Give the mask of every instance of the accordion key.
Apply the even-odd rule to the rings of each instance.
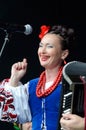
[[[84,115],[84,86],[80,76],[73,76],[71,75],[70,77],[72,81],[72,85],[69,85],[66,81],[65,82],[63,78],[63,96],[62,99],[63,97],[62,101],[63,99],[62,103],[63,101],[62,106],[62,113],[71,113],[76,114],[83,117]]]

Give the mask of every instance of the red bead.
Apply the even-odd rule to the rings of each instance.
[[[45,75],[45,71],[42,72],[40,76],[39,81],[37,85],[36,92],[37,97],[41,97],[49,95],[51,93],[53,92],[51,91],[54,91],[56,87],[57,87],[61,80],[62,76],[62,71],[63,67],[60,67],[59,72],[58,70],[58,74],[54,83],[46,90],[44,90],[46,78]],[[43,90],[45,91],[42,91]]]

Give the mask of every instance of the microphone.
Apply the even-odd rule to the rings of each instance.
[[[33,30],[31,25],[28,24],[24,25],[11,24],[5,23],[0,23],[0,29],[1,29],[8,32],[9,33],[14,32],[25,33],[23,34],[27,35],[31,34]]]

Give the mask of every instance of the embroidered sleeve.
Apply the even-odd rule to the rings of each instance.
[[[13,96],[11,92],[12,91],[7,90],[6,91],[4,86],[5,84],[5,80],[2,80],[4,81],[0,83],[0,120],[10,122],[16,122],[17,120],[17,114],[15,110],[14,103],[13,104],[14,100]]]
[[[31,115],[29,106],[28,102],[29,98],[27,91],[28,84],[24,86],[24,85],[19,83],[19,85],[20,86],[16,87],[9,86],[9,81],[5,82],[3,81],[0,85],[0,107],[1,105],[0,110],[0,117],[1,121],[3,119],[5,121],[15,122],[16,121],[20,123],[25,123],[23,122],[31,121]]]

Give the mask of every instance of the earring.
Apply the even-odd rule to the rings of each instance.
[[[64,59],[64,65],[67,63]]]

